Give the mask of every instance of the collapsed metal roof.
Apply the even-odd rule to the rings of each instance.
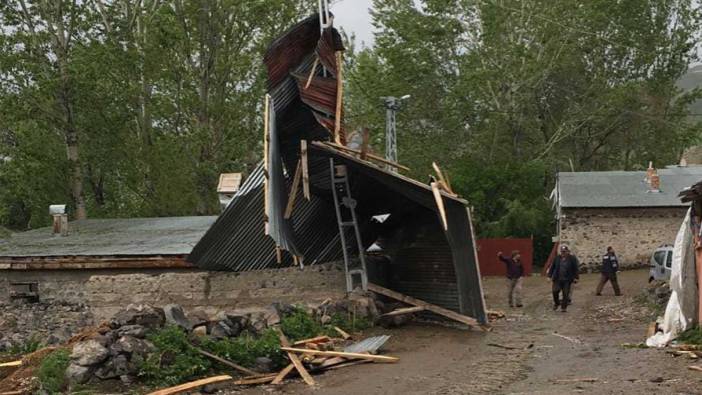
[[[283,254],[281,263],[277,261],[275,246],[295,245],[290,251],[300,257],[305,265],[337,260],[342,256],[339,233],[332,193],[331,165],[346,165],[362,240],[363,247],[381,246],[389,261],[377,262],[373,280],[404,293],[485,321],[485,309],[469,212],[463,199],[441,191],[447,219],[447,230],[442,228],[435,196],[428,185],[388,170],[323,142],[330,141],[336,121],[337,87],[336,51],[343,50],[338,33],[332,26],[320,31],[319,16],[314,15],[299,23],[271,44],[264,59],[268,72],[268,88],[274,113],[267,156],[273,154],[281,159],[287,176],[282,191],[279,183],[268,183],[268,204],[276,206],[268,215],[277,217],[272,221],[290,221],[291,234],[276,228],[270,238],[264,232],[264,169],[260,167],[250,176],[224,212],[189,255],[188,260],[203,268],[242,271],[290,266],[295,262],[289,253]],[[296,198],[291,217],[283,220],[280,215],[291,193],[292,176],[301,160],[301,140],[309,141],[306,161],[308,168],[310,199]],[[279,173],[276,163],[268,157],[266,170]],[[373,220],[380,215],[386,215],[386,221]]]

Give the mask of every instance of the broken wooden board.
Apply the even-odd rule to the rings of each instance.
[[[277,376],[277,374],[269,374],[265,375],[260,375],[242,378],[237,380],[232,383],[238,385],[251,385],[268,383],[273,381]]]
[[[300,140],[301,150],[301,155],[300,160],[302,168],[303,193],[305,199],[310,200],[311,198],[310,191],[310,187],[308,163],[308,153],[307,140]]]
[[[367,159],[369,159],[388,165],[407,171],[411,169],[408,167],[400,164],[386,159],[370,153],[366,152],[365,154]],[[340,150],[344,151],[358,155],[363,155],[362,151],[354,149],[338,144],[330,142],[321,142],[324,144]]]
[[[249,375],[261,375],[257,372],[244,367],[216,355],[210,353],[206,351],[193,346],[193,349],[202,355],[221,363],[225,365],[233,368],[241,372],[245,373]]]
[[[687,367],[689,368],[687,369],[691,370],[700,371],[702,372],[702,367],[700,366],[692,365]]]
[[[646,338],[648,338],[654,335],[655,335],[657,328],[657,324],[655,321],[650,323],[647,329]]]
[[[318,336],[313,338],[305,339],[292,343],[293,346],[304,345],[302,344],[313,343],[325,343],[332,340],[329,336],[323,335],[325,336]]]
[[[281,384],[285,377],[292,372],[295,368],[294,364],[290,362],[290,364],[286,366],[283,370],[281,370],[278,374],[271,382],[271,384],[276,385]]]
[[[286,208],[284,215],[284,219],[290,219],[294,206],[302,174],[302,166],[300,161],[298,161],[292,184],[291,189]]]
[[[443,201],[437,182],[432,182],[430,185],[434,196],[438,211],[441,222],[442,227],[444,231],[447,231],[448,229],[447,217]]]
[[[288,357],[298,372],[303,379],[308,385],[313,386],[316,384],[314,380],[304,367],[298,356],[291,352],[287,352]],[[285,349],[291,346],[286,336],[279,329],[279,338],[282,346],[280,350],[289,351]]]
[[[18,361],[12,361],[8,362],[0,363],[0,368],[14,367],[18,367],[22,365],[22,361],[20,360],[16,360]]]
[[[399,308],[390,312],[381,315],[381,317],[388,317],[406,314],[410,314],[420,312],[425,310],[425,308],[420,306],[415,306],[411,307]]]
[[[334,330],[341,335],[343,339],[347,340],[351,338],[351,335],[346,332],[340,328],[336,326],[334,326]]]
[[[220,375],[198,380],[163,389],[158,390],[150,393],[147,395],[170,395],[177,394],[191,390],[205,385],[223,382],[233,380],[233,377],[228,375]]]
[[[422,307],[426,310],[464,324],[471,326],[479,326],[483,328],[476,319],[463,315],[436,305],[431,304],[380,286],[370,283],[368,285],[368,289],[374,292],[400,301],[415,306]]]
[[[341,357],[353,359],[363,359],[370,360],[375,362],[392,363],[399,361],[399,358],[387,356],[356,353],[351,353],[336,351],[327,351],[303,349],[287,347],[281,347],[281,350],[291,353],[298,353],[319,356]]]

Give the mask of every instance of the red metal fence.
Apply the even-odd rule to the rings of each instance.
[[[478,257],[481,276],[502,276],[506,275],[506,265],[497,258],[497,253],[501,251],[508,258],[513,250],[519,250],[525,270],[525,275],[529,275],[532,273],[533,261],[533,242],[531,238],[516,239],[512,238],[502,238],[498,239],[477,239]]]

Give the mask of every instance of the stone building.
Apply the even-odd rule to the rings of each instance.
[[[568,245],[579,258],[583,270],[598,271],[601,264],[601,257],[608,246],[612,246],[617,253],[624,268],[633,268],[648,265],[651,254],[658,247],[665,244],[672,244],[688,206],[680,202],[678,194],[682,189],[702,179],[702,166],[670,166],[663,169],[657,170],[651,168],[647,171],[562,172],[558,173],[555,193],[559,243]]]

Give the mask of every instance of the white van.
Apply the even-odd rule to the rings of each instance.
[[[673,249],[673,245],[663,245],[654,251],[650,259],[650,265],[651,267],[649,277],[649,281],[658,280],[669,281],[671,274]]]

